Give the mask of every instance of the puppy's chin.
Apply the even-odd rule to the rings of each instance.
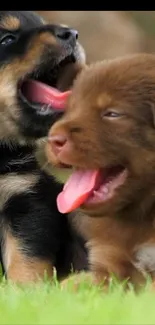
[[[150,198],[149,204],[153,201],[153,197],[151,193],[154,182],[154,176],[150,179],[148,174],[148,177],[139,177],[139,175],[133,174],[127,170],[124,178],[124,182],[119,186],[114,191],[113,195],[110,195],[110,190],[108,198],[92,204],[89,200],[83,203],[80,208],[84,213],[93,218],[98,217],[104,218],[108,216],[113,217],[117,217],[123,220],[127,220],[128,218],[135,221],[134,217],[136,212],[131,214],[130,211],[139,211],[138,214],[141,220],[142,220],[144,213],[145,215],[145,210],[143,207],[146,197],[146,192]]]
[[[124,200],[117,194],[111,198],[105,202],[100,202],[93,204],[86,203],[82,204],[80,208],[82,212],[90,217],[95,218],[103,218],[107,216],[109,216],[109,212],[111,216],[119,212],[120,207],[122,208]]]
[[[72,85],[76,77],[86,66],[85,62],[78,62],[74,63],[71,63],[69,64],[65,67],[61,69],[61,73],[59,75],[57,84],[57,88],[61,91],[66,91],[71,88]]]
[[[124,193],[127,187],[127,184],[124,184],[117,189],[114,195],[109,198],[109,199],[95,203],[91,204],[93,203],[86,202],[82,204],[80,208],[83,212],[83,213],[88,215],[89,217],[96,218],[104,218],[104,217],[116,215],[125,206],[127,201],[128,201],[127,196],[128,198],[131,196],[130,193]]]

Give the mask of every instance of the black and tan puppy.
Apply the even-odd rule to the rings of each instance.
[[[58,212],[56,205],[56,198],[61,189],[61,185],[57,184],[54,179],[41,170],[35,158],[36,141],[46,136],[50,126],[61,116],[64,107],[65,95],[57,90],[66,91],[84,62],[85,58],[83,50],[77,41],[78,35],[76,30],[55,25],[47,25],[42,18],[31,12],[16,12],[2,11],[0,15],[0,190],[1,250],[4,269],[6,277],[14,281],[25,282],[34,281],[44,276],[45,270],[50,277],[53,273],[53,265],[57,269],[58,277],[64,276],[74,266],[73,247],[80,246],[80,253],[76,252],[76,268],[83,268],[83,255],[85,261],[85,254],[82,241],[71,233],[66,218]]]
[[[99,283],[104,280],[107,285],[112,272],[119,280],[128,280],[137,286],[144,283],[147,273],[155,280],[155,55],[139,54],[92,65],[84,70],[77,78],[71,95],[68,101],[68,107],[65,116],[53,126],[49,134],[49,142],[47,148],[48,159],[58,164],[73,166],[75,170],[57,200],[60,212],[69,212],[81,205],[81,212],[73,218],[74,225],[87,241],[89,252],[89,260],[94,280]]]

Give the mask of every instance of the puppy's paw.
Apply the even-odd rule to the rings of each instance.
[[[149,290],[153,293],[155,293],[155,281],[154,279],[149,287]]]
[[[79,272],[81,273],[74,274],[62,281],[60,285],[62,290],[65,289],[70,289],[75,292],[76,292],[82,288],[89,288],[93,286],[95,286],[104,291],[107,292],[109,286],[107,285],[106,280],[101,281],[101,278],[95,275],[94,273],[90,272]]]
[[[90,286],[95,285],[95,279],[92,273],[90,272],[85,273],[81,272],[80,273],[74,274],[70,276],[66,279],[62,281],[60,285],[61,287],[61,289],[70,289],[75,292],[79,290],[81,288]]]

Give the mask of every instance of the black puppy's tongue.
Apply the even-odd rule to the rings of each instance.
[[[24,97],[25,95],[27,99],[32,102],[50,105],[52,108],[59,109],[64,109],[66,102],[67,99],[71,92],[70,90],[63,92],[61,92],[57,89],[41,82],[34,80],[30,79],[25,82],[24,83],[24,88],[23,86],[24,93]]]

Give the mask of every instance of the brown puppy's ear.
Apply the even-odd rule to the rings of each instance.
[[[78,74],[85,68],[85,63],[82,64],[78,63],[71,63],[62,69],[61,70],[61,74],[58,78],[59,82],[58,81],[57,88],[61,91],[65,91],[72,87],[73,82]]]
[[[155,128],[155,100],[150,94],[150,98],[148,99],[147,97],[147,101],[145,98],[144,100],[140,98],[139,101],[139,107],[137,103],[139,113],[139,117],[144,121],[144,123],[153,128]],[[144,96],[146,93],[145,88],[144,90]],[[142,95],[141,96],[142,98]]]
[[[152,122],[151,120],[152,124],[152,125],[155,129],[155,103],[150,103],[150,107],[151,115],[152,115],[151,118]]]

